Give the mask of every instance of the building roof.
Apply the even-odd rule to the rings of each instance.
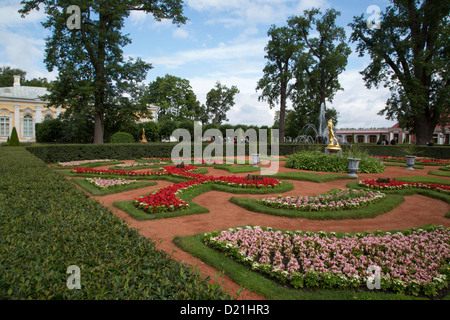
[[[48,93],[47,88],[37,87],[19,86],[21,87],[10,87],[0,88],[0,97],[32,100],[43,101],[42,96]]]
[[[43,87],[39,87],[23,86],[20,85],[20,77],[16,76],[14,78],[14,87],[6,87],[0,88],[0,98],[23,100],[33,100],[37,102],[45,102],[41,97],[47,94],[48,92],[47,88]]]

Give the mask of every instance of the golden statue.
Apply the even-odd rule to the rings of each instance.
[[[143,128],[142,140],[140,142],[145,143],[149,142],[146,140],[145,133],[145,129]]]
[[[327,147],[325,148],[335,150],[340,150],[341,148],[334,134],[333,129],[333,125],[332,120],[331,118],[328,122],[328,126],[327,126],[329,134],[329,143]]]

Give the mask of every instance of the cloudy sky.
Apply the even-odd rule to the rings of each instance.
[[[266,62],[264,48],[268,41],[267,32],[271,25],[284,26],[289,16],[302,15],[303,10],[315,7],[324,11],[328,8],[334,8],[342,13],[336,24],[345,28],[348,38],[352,30],[348,27],[354,16],[363,15],[368,18],[374,12],[367,12],[369,6],[377,6],[382,10],[389,4],[388,0],[184,0],[184,15],[190,20],[179,28],[168,21],[156,22],[151,15],[133,12],[127,20],[123,31],[129,35],[133,42],[124,48],[125,54],[134,57],[139,57],[152,64],[153,68],[148,74],[146,82],[152,82],[159,76],[169,74],[189,80],[193,89],[201,103],[205,103],[207,92],[212,89],[217,81],[228,86],[236,85],[240,91],[236,98],[236,104],[227,114],[230,124],[239,124],[272,125],[275,109],[270,109],[267,103],[258,101],[259,92],[255,90],[257,82],[263,75],[262,71]],[[0,0],[0,66],[9,66],[26,70],[28,79],[36,77],[45,77],[51,80],[55,79],[56,73],[48,73],[43,62],[46,38],[49,32],[40,25],[45,19],[44,11],[34,12],[22,19],[17,12],[21,6],[19,0]],[[338,128],[363,128],[392,126],[394,122],[385,119],[377,114],[384,106],[390,92],[384,88],[368,90],[365,86],[360,73],[370,62],[367,57],[358,57],[358,53],[352,52],[346,70],[339,78],[344,91],[337,93],[332,104],[340,113]],[[349,44],[353,50],[356,44]]]

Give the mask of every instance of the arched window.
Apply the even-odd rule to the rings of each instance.
[[[54,117],[50,114],[46,114],[44,117],[44,120],[52,120],[53,118]]]
[[[10,134],[10,117],[6,116],[0,116],[0,136],[9,136]]]
[[[33,135],[33,118],[30,114],[26,114],[23,118],[23,136],[26,137],[32,137]]]

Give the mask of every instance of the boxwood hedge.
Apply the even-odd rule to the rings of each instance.
[[[47,167],[45,163],[32,155],[22,147],[11,148],[0,147],[0,299],[180,299],[225,299],[232,298],[217,284],[213,284],[191,267],[173,259],[165,253],[156,249],[155,244],[149,239],[145,238],[97,201],[89,197],[61,175]],[[80,267],[80,289],[68,289],[67,281],[71,274],[66,272],[71,264]]]
[[[47,163],[53,163],[80,160],[105,159],[118,159],[122,160],[137,159],[145,157],[151,157],[170,158],[172,150],[178,143],[170,143],[153,142],[149,143],[128,143],[106,144],[36,144],[27,146],[27,150],[35,155]],[[405,154],[403,145],[388,146],[368,144],[357,144],[358,149],[374,156],[383,156],[404,157]],[[323,151],[326,145],[312,144],[300,144],[282,143],[278,145],[279,151],[279,155],[291,155],[300,151]],[[450,159],[450,146],[435,146],[431,147],[423,146],[417,146],[421,156],[439,159]],[[225,143],[222,146],[222,154],[227,155],[226,149],[229,144]],[[250,152],[248,143],[243,147],[247,156]],[[234,156],[238,153],[239,144],[234,144]],[[271,155],[271,145],[267,145],[267,155]],[[348,145],[343,145],[341,150],[346,151],[351,147]],[[195,157],[193,144],[191,147],[191,157]],[[208,147],[209,143],[202,143],[203,150]]]

